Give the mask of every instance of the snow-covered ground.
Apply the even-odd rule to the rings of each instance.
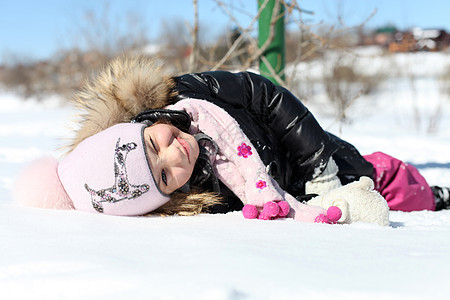
[[[136,218],[88,214],[76,211],[56,211],[19,207],[12,203],[10,193],[14,177],[22,166],[32,159],[44,154],[60,155],[61,151],[55,150],[70,133],[66,126],[73,112],[71,108],[58,105],[58,99],[49,99],[42,104],[31,100],[24,102],[11,94],[2,91],[0,100],[0,299],[317,299],[448,299],[450,289],[450,211],[433,212],[425,211],[408,213],[391,212],[389,227],[360,223],[344,225],[304,224],[290,220],[272,221],[245,220],[239,212],[222,215],[204,215],[192,217]],[[359,99],[350,109],[351,123],[341,127],[334,119],[321,113],[323,106],[308,104],[324,127],[354,144],[365,154],[380,150],[418,166],[429,183],[450,186],[450,96],[440,93],[439,84],[432,73],[422,73],[416,80],[412,90],[410,81],[399,79],[386,82],[377,94]],[[432,70],[438,54],[430,53],[422,57],[410,56],[414,61],[420,61],[423,66],[416,71]],[[426,129],[432,118],[439,118],[435,132],[429,135]],[[448,55],[438,60],[442,66],[450,63]],[[399,55],[399,63],[406,58]]]

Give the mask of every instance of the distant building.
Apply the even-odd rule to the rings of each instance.
[[[450,41],[450,35],[445,30],[439,29],[426,29],[426,30],[418,28],[413,28],[412,33],[417,42],[417,50],[422,51],[440,51],[444,50],[449,47]]]
[[[411,32],[405,31],[407,32],[397,31],[394,35],[394,41],[391,42],[388,47],[390,53],[391,52],[412,52],[417,50],[417,41],[415,40],[414,36]]]
[[[394,36],[397,31],[398,31],[396,27],[392,26],[385,26],[387,27],[382,27],[376,30],[374,34],[374,42],[376,45],[380,45],[386,47],[388,47],[394,40]]]
[[[384,47],[393,53],[400,52],[429,51],[442,51],[450,47],[450,34],[441,29],[429,29],[413,28],[412,30],[402,31],[393,26],[385,26],[378,29],[369,36],[366,35],[362,40],[362,45],[378,45]]]

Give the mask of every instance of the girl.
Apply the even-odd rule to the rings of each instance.
[[[84,188],[78,187],[74,190],[90,193],[90,202],[98,212],[111,209],[111,203],[120,204],[114,214],[139,214],[152,213],[189,215],[202,212],[219,213],[242,209],[244,204],[251,204],[259,210],[243,213],[250,217],[268,218],[287,214],[284,199],[291,205],[291,215],[299,220],[333,222],[339,219],[335,210],[327,212],[320,208],[303,206],[293,198],[303,201],[366,176],[374,179],[375,187],[386,199],[391,209],[407,211],[446,208],[449,204],[448,189],[436,187],[432,189],[414,167],[381,153],[377,153],[364,157],[350,144],[323,130],[305,106],[287,90],[258,75],[249,73],[208,72],[171,77],[166,76],[155,61],[146,57],[118,58],[76,95],[75,102],[83,113],[69,149],[70,154],[58,165],[53,163],[64,189],[73,184],[64,179],[67,172],[67,178],[83,178]],[[152,206],[125,213],[125,203],[150,195],[149,190],[159,192],[151,198],[159,199]],[[87,173],[97,174],[106,170],[104,166],[114,166],[115,183],[110,190],[98,188],[108,185],[93,178],[85,178]],[[149,165],[150,172],[139,190],[138,166]],[[114,158],[97,166],[92,161],[103,156],[113,147]],[[275,203],[275,213],[262,209],[265,203]],[[120,142],[126,139],[122,134],[133,136],[128,145]],[[123,192],[119,195],[113,194],[120,185],[122,179]],[[98,190],[90,189],[88,182],[96,182]],[[83,162],[82,156],[87,154],[91,157]],[[77,209],[76,201],[70,196],[71,200]],[[103,149],[96,144],[105,145]]]

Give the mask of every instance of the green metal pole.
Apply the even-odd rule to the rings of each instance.
[[[266,58],[271,67],[279,77],[283,80],[285,79],[284,73],[285,61],[285,32],[284,16],[276,19],[276,24],[275,22],[273,39],[262,55]],[[258,20],[259,28],[259,32],[258,43],[260,48],[264,45],[267,39],[269,38],[272,15],[277,0],[258,0],[258,9],[266,2],[268,3],[264,7]],[[281,84],[271,74],[270,69],[262,59],[260,59],[260,73],[276,84]],[[282,15],[284,11],[284,7],[280,0],[279,7],[279,11],[278,15]]]

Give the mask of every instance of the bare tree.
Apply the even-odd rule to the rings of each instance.
[[[124,52],[141,49],[150,42],[147,36],[147,29],[144,23],[143,16],[138,11],[125,13],[126,14],[114,17],[111,12],[110,3],[106,2],[100,12],[92,11],[87,11],[84,15],[81,22],[78,26],[78,32],[74,37],[74,44],[72,48],[79,48],[85,52],[95,52],[100,53],[108,59]]]
[[[54,93],[69,95],[82,84],[84,78],[100,68],[113,57],[125,52],[130,52],[140,50],[148,44],[148,40],[142,18],[136,13],[129,13],[113,19],[108,2],[100,12],[87,11],[73,36],[73,45],[67,49],[62,49],[56,52],[50,60],[37,62],[35,61],[27,63],[19,62],[8,67],[4,72],[3,80],[8,87],[13,87],[25,97],[36,96],[41,97],[47,94]]]
[[[193,72],[197,67],[198,56],[199,52],[198,39],[199,26],[198,15],[198,5],[197,0],[193,0],[194,16],[194,25],[192,29],[191,30],[192,46],[192,50],[190,54],[189,65],[189,72]]]

